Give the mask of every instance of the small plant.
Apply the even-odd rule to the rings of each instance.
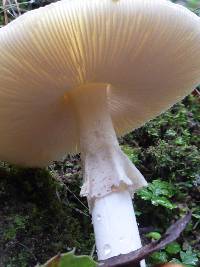
[[[170,243],[170,244],[166,246],[165,250],[168,254],[173,255],[179,253],[181,251],[181,247],[179,243],[175,242],[174,242]]]
[[[197,252],[193,251],[190,246],[187,250],[185,250],[181,249],[180,245],[176,242],[172,242],[174,243],[169,244],[165,249],[159,252],[156,252],[151,255],[150,260],[152,265],[157,264],[161,264],[169,261],[172,262],[183,264],[184,267],[193,267],[198,266],[199,259],[198,258]],[[176,257],[176,258],[173,257],[177,256]]]
[[[97,265],[97,264],[91,257],[82,255],[83,256],[75,256],[74,254],[74,250],[70,252],[69,253],[59,254],[51,259],[43,265],[38,265],[35,267],[68,267],[66,266],[73,267],[96,267]]]
[[[160,205],[169,209],[173,209],[176,208],[176,204],[172,203],[172,202],[170,199],[175,195],[176,191],[173,185],[165,181],[162,181],[158,179],[159,180],[154,180],[153,182],[148,185],[148,187],[142,189],[137,192],[137,195],[140,196],[141,199],[151,201],[152,204],[156,206]]]
[[[159,240],[161,238],[161,234],[158,232],[148,232],[150,233],[146,234],[146,237],[151,238],[153,240]]]

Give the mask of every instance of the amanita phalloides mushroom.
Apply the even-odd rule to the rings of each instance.
[[[0,159],[24,166],[45,166],[66,154],[81,152],[84,175],[84,183],[80,194],[87,197],[91,209],[99,260],[132,251],[139,248],[141,244],[131,198],[136,189],[146,185],[144,177],[121,151],[116,138],[138,127],[167,109],[186,95],[200,82],[200,19],[185,8],[165,0],[64,0],[40,9],[28,12],[0,30]]]

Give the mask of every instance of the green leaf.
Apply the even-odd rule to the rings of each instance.
[[[170,243],[170,244],[166,246],[165,251],[169,254],[176,254],[180,252],[181,251],[181,247],[177,242],[174,242]]]
[[[164,263],[168,261],[168,257],[166,252],[154,252],[150,257],[152,263],[155,264],[159,264]]]
[[[84,256],[76,256],[74,255],[74,251],[71,251],[71,252],[63,254],[58,255],[54,257],[43,265],[39,267],[96,267],[97,265],[97,264],[91,257],[83,255]]]
[[[165,197],[159,196],[153,196],[151,201],[153,205],[157,206],[160,205],[169,209],[173,209],[176,208],[176,205],[174,204],[169,200]]]
[[[93,259],[91,257],[87,256],[75,256],[73,252],[72,253],[68,253],[63,256],[59,267],[68,267],[66,266],[73,267],[94,267],[98,265],[93,261]]]
[[[146,234],[146,238],[147,237],[151,238],[155,240],[159,240],[161,238],[161,234],[158,232],[148,232],[150,233]]]
[[[175,139],[175,144],[180,145],[184,145],[185,143],[182,137],[177,137],[176,141]]]
[[[180,257],[182,261],[183,264],[188,265],[194,265],[194,266],[196,265],[198,261],[198,257],[197,257],[196,253],[194,253],[190,250],[189,250],[185,252],[181,251],[180,253]]]
[[[172,258],[170,261],[170,263],[176,263],[181,264],[183,263],[179,260],[175,258]]]
[[[137,194],[139,196],[143,199],[145,200],[149,200],[151,201],[153,205],[157,206],[160,205],[170,209],[176,208],[176,205],[171,202],[168,198],[171,198],[175,193],[175,191],[174,186],[167,182],[159,180],[154,180],[149,186],[138,191]]]
[[[197,219],[200,219],[200,214],[197,214],[193,213],[192,216]]]
[[[165,181],[162,181],[158,179],[156,180],[155,180],[150,184],[148,188],[150,189],[148,190],[151,190],[154,195],[157,196],[163,195],[164,196],[171,197],[175,194],[175,190],[174,186],[169,183]]]
[[[142,199],[147,200],[151,200],[153,196],[152,192],[149,191],[148,188],[144,188],[142,189],[138,191],[137,190],[137,195],[141,197]]]

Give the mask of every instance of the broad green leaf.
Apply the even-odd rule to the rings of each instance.
[[[176,254],[180,252],[181,251],[181,247],[177,242],[174,242],[170,243],[170,244],[166,246],[165,251],[169,254]]]
[[[47,262],[43,265],[41,266],[38,267],[58,267],[59,265],[60,260],[62,256],[60,255],[56,255],[56,256],[52,258]]]
[[[171,202],[168,198],[171,198],[175,193],[175,191],[174,186],[167,182],[159,180],[155,180],[147,187],[142,189],[137,192],[138,196],[145,200],[149,200],[151,201],[153,205],[157,206],[160,205],[170,209],[176,208],[176,205]]]
[[[97,264],[91,257],[83,255],[84,256],[76,256],[74,255],[74,251],[71,251],[71,252],[63,254],[58,255],[54,257],[44,264],[44,265],[38,267],[96,267],[97,265]]]
[[[198,257],[197,257],[196,253],[194,253],[190,250],[189,250],[185,252],[181,251],[180,253],[180,257],[182,261],[183,264],[188,265],[194,265],[194,266],[196,265],[198,261]]]

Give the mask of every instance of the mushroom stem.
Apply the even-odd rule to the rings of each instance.
[[[92,217],[95,235],[96,244],[98,257],[99,260],[103,260],[108,258],[122,254],[126,254],[132,251],[139,249],[141,246],[141,242],[137,224],[130,194],[128,191],[118,191],[120,192],[115,192],[101,198],[96,199],[92,211]]]
[[[117,255],[126,253],[138,249],[141,245],[138,229],[131,199],[131,195],[137,189],[146,185],[146,181],[142,175],[123,152],[121,151],[112,122],[111,116],[108,106],[107,85],[103,84],[90,84],[71,91],[69,95],[72,101],[79,123],[80,147],[83,166],[84,185],[81,190],[81,195],[86,196],[92,213],[97,249],[99,260],[103,260]]]

